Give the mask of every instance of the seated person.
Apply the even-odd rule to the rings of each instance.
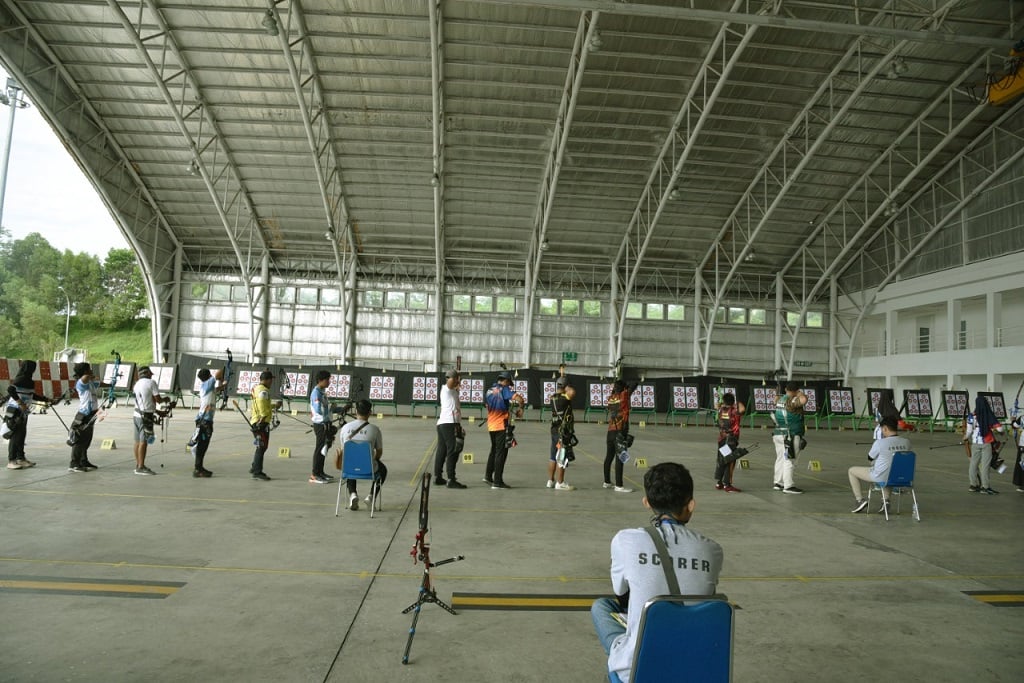
[[[642,609],[648,600],[656,596],[672,594],[654,540],[645,528],[623,529],[611,541],[611,576],[613,589],[618,599],[600,598],[592,605],[592,616],[597,634],[608,656],[608,670],[615,672],[625,683],[629,682]],[[695,509],[692,476],[683,465],[672,462],[659,464],[649,469],[644,478],[645,496],[642,503],[654,513],[652,520],[654,531],[664,539],[682,595],[714,595],[723,561],[723,551],[721,545],[686,527]],[[625,628],[613,615],[621,611],[620,603],[628,603]]]
[[[343,446],[345,442],[350,441],[358,442],[363,441],[370,443],[372,456],[375,462],[378,479],[373,485],[378,491],[381,484],[387,479],[387,469],[381,459],[383,452],[383,444],[381,431],[374,425],[369,423],[369,418],[372,412],[372,403],[364,399],[355,402],[356,420],[346,423],[340,431],[340,440]],[[355,479],[347,479],[346,483],[349,496],[349,508],[354,511],[358,510],[358,502],[357,483]],[[366,502],[370,504],[374,491],[371,487],[371,495],[366,496]]]
[[[881,437],[874,442],[867,457],[873,462],[872,467],[857,466],[848,468],[849,481],[856,501],[853,513],[864,511],[867,507],[867,501],[862,496],[860,482],[882,483],[887,480],[894,453],[911,450],[909,439],[898,435],[898,417],[894,415],[884,415],[880,421]],[[882,507],[878,512],[883,512],[888,502],[889,488],[882,488]]]

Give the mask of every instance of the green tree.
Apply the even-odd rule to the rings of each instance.
[[[105,298],[98,308],[102,313],[101,325],[107,329],[116,329],[137,319],[147,306],[146,294],[141,271],[133,253],[127,249],[110,249],[102,267]]]

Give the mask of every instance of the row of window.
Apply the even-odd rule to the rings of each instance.
[[[398,291],[366,290],[360,294],[361,307],[420,311],[429,310],[430,298],[427,293]],[[334,288],[300,287],[274,287],[271,292],[272,302],[282,304],[340,306],[340,291]],[[451,298],[451,310],[456,312],[512,314],[517,313],[517,298],[509,296],[454,294]],[[597,300],[563,299],[541,297],[538,303],[538,314],[544,316],[554,316],[600,318],[602,314],[602,302]],[[631,302],[626,306],[626,318],[660,321],[683,321],[687,320],[685,304],[671,304]],[[191,286],[189,299],[197,300],[246,302],[246,289],[241,285],[195,283]],[[718,307],[715,314],[715,324],[750,325],[767,325],[769,320],[767,308]],[[805,327],[824,327],[824,315],[820,312],[807,312],[804,322]],[[796,326],[799,322],[799,313],[786,311],[787,325]]]

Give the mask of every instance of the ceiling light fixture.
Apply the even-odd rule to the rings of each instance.
[[[438,187],[440,184],[440,180],[439,175],[435,173],[435,174],[432,175],[431,180],[431,185],[434,187]]]
[[[186,171],[189,175],[194,176],[199,175],[199,169],[197,163],[193,158],[186,167]]]
[[[546,251],[549,247],[549,243],[547,239],[545,239],[540,243],[540,247],[541,251]]]
[[[672,201],[678,201],[682,199],[682,194],[678,188],[673,188],[669,193],[668,198]]]
[[[754,251],[752,249],[744,258],[745,263],[746,262],[752,262],[756,259],[756,255]]]
[[[589,51],[594,52],[600,51],[603,46],[603,42],[599,33],[596,30],[592,35],[589,41]]]
[[[273,12],[271,10],[267,10],[264,15],[261,24],[268,36],[279,36],[279,31],[278,24]]]

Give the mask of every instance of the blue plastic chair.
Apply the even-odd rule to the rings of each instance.
[[[377,472],[376,462],[372,456],[372,446],[370,442],[360,441],[346,441],[343,445],[342,467],[338,485],[338,493],[336,505],[336,516],[339,515],[342,485],[344,481],[349,479],[360,480],[366,480],[371,482],[370,505],[370,517],[373,517],[375,507],[379,510],[382,506],[380,486],[377,482],[378,477]]]
[[[920,517],[913,482],[915,473],[916,453],[911,451],[895,452],[889,470],[887,480],[883,482],[876,482],[868,491],[868,509],[870,513],[870,503],[872,491],[877,490],[881,492],[882,488],[890,488],[892,493],[901,494],[909,488],[913,499],[913,520],[920,522]],[[889,521],[889,506],[883,505],[886,521]],[[899,496],[897,504],[897,514],[899,514],[903,496]]]
[[[732,644],[734,628],[734,609],[724,595],[710,596],[659,596],[647,601],[642,612],[631,671],[631,680],[635,683],[658,683],[690,680],[705,683],[730,682],[732,673]],[[616,672],[609,672],[609,682],[622,683]]]

